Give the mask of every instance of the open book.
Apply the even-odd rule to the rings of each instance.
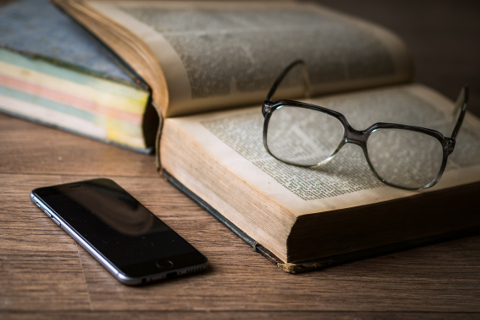
[[[407,191],[384,185],[372,174],[360,149],[350,143],[327,165],[316,169],[300,168],[279,162],[266,152],[262,143],[263,118],[260,106],[277,75],[293,60],[303,59],[307,64],[313,97],[309,102],[342,112],[355,129],[364,129],[376,122],[391,122],[434,128],[449,137],[454,124],[451,119],[454,103],[422,85],[410,84],[413,69],[410,57],[402,41],[388,31],[375,25],[316,5],[285,2],[278,3],[160,2],[125,1],[117,2],[87,1],[56,1],[57,5],[88,29],[113,50],[151,86],[154,103],[162,117],[163,127],[159,134],[157,156],[163,172],[170,180],[257,249],[273,260],[285,271],[297,272],[477,231],[480,224],[480,217],[476,212],[480,201],[477,195],[480,185],[480,121],[468,113],[442,179],[435,187],[422,191]],[[292,72],[274,98],[301,98],[304,91],[301,73]]]

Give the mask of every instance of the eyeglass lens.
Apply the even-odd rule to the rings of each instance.
[[[412,189],[421,188],[429,184],[434,181],[440,170],[443,159],[443,147],[439,140],[429,135],[420,132],[398,129],[383,129],[375,131],[371,134],[367,142],[367,148],[370,161],[374,169],[380,177],[389,183],[399,186]]]
[[[285,106],[282,106],[273,112],[269,121],[267,135],[267,144],[271,153],[280,160],[299,165],[306,166],[312,166],[319,165],[330,157],[336,150],[343,138],[344,134],[344,128],[341,122],[336,118],[315,110]]]

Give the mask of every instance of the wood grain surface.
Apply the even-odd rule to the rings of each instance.
[[[284,273],[258,254],[207,213],[157,175],[153,156],[137,153],[4,115],[0,115],[0,319],[159,319],[255,319],[259,318],[312,319],[480,319],[480,236],[465,238],[351,263],[320,271],[294,275]],[[29,192],[36,187],[105,176],[115,180],[209,258],[210,266],[205,272],[139,287],[123,286],[29,200]],[[417,66],[416,79],[454,98],[463,82],[469,82],[472,88],[470,109],[480,117],[480,6],[478,1],[369,1],[325,0],[325,4],[343,11],[372,20],[394,31],[407,42]]]

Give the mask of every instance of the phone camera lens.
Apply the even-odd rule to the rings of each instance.
[[[173,262],[169,260],[161,259],[156,262],[157,267],[161,269],[169,269],[173,267],[174,266]]]

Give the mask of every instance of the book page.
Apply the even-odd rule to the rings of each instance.
[[[388,186],[379,181],[370,170],[361,148],[352,144],[346,144],[334,158],[327,165],[317,168],[302,168],[286,164],[275,159],[265,151],[262,140],[263,118],[259,107],[173,119],[167,119],[210,154],[213,158],[243,181],[297,215],[347,208],[375,203],[473,182],[480,180],[480,121],[468,113],[459,134],[454,152],[449,156],[446,170],[440,182],[432,188],[421,191],[408,191]],[[437,130],[449,138],[454,126],[452,119],[453,103],[437,93],[421,85],[407,85],[326,97],[308,101],[338,111],[345,115],[352,127],[359,130],[365,129],[377,122],[390,122],[427,127]]]
[[[145,42],[158,59],[168,86],[169,105],[167,110],[162,110],[164,116],[169,117],[256,103],[263,100],[276,77],[292,60],[305,59],[308,68],[314,94],[355,89],[409,81],[412,74],[411,62],[404,45],[396,36],[377,26],[312,4],[259,2],[232,3],[123,1],[116,2],[86,1],[87,5],[129,31]],[[293,72],[279,94],[286,96],[301,96],[304,90],[300,72]]]

